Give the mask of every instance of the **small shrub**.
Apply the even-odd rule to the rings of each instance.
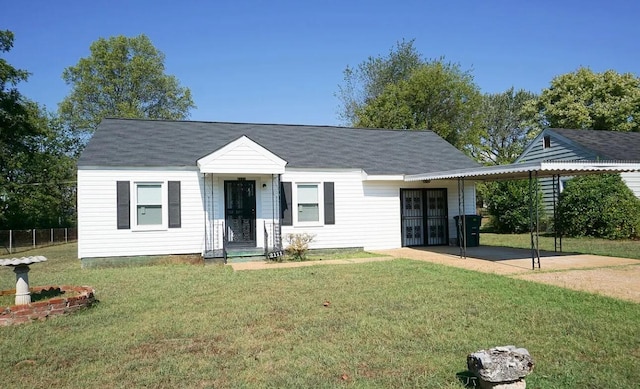
[[[289,246],[285,249],[287,253],[292,256],[294,260],[302,261],[306,259],[306,254],[309,249],[309,245],[315,237],[315,235],[306,233],[297,233],[295,234],[287,234],[286,238],[289,244]]]
[[[522,233],[530,231],[529,196],[529,180],[509,180],[490,183],[486,185],[485,199],[487,203],[487,212],[491,215],[489,228],[496,233]],[[541,192],[538,187],[537,192],[539,208],[538,211],[541,226],[545,226],[545,215]]]
[[[638,238],[640,227],[640,201],[626,185],[618,174],[600,175],[580,176],[568,181],[564,190],[560,196],[558,204],[557,227],[563,234],[574,237],[588,236],[612,239]]]

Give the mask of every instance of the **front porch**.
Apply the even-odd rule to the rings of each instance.
[[[279,175],[255,175],[242,177],[226,174],[213,174],[209,173],[202,176],[204,190],[205,226],[205,232],[203,256],[205,260],[219,258],[225,259],[232,257],[238,258],[251,257],[265,257],[282,249],[280,213],[280,180]]]
[[[223,258],[225,263],[229,255],[246,256],[255,256],[260,253],[265,256],[272,252],[281,251],[280,177],[284,172],[286,162],[263,147],[243,135],[234,141],[198,160],[197,165],[202,175],[201,184],[205,217],[205,227],[203,255],[204,259],[215,258]]]

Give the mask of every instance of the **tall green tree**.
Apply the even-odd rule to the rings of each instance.
[[[0,229],[8,227],[8,216],[7,216],[10,187],[13,183],[13,179],[16,173],[21,167],[16,161],[16,155],[27,151],[28,147],[25,141],[28,137],[37,135],[39,131],[37,127],[33,126],[29,118],[26,100],[16,88],[19,83],[27,80],[29,73],[24,70],[17,69],[7,62],[4,58],[0,58]],[[8,52],[13,48],[14,34],[9,30],[0,30],[0,53]]]
[[[4,210],[3,214],[7,228],[17,229],[63,227],[75,225],[76,157],[79,147],[79,140],[73,136],[57,117],[35,103],[29,101],[26,105],[29,120],[32,126],[39,129],[39,134],[23,138],[23,148],[14,151],[9,162],[9,169],[3,198]]]
[[[532,128],[532,117],[524,108],[538,96],[530,92],[523,90],[515,91],[513,87],[501,93],[483,95],[481,108],[482,116],[482,126],[486,131],[481,137],[479,146],[476,150],[475,156],[478,161],[490,165],[511,163],[520,155],[530,140]]]
[[[72,130],[91,134],[103,118],[108,117],[171,119],[183,119],[187,117],[190,109],[195,107],[189,89],[180,85],[176,77],[165,74],[164,54],[154,47],[148,36],[142,35],[132,38],[121,36],[97,39],[90,47],[90,55],[64,70],[63,78],[67,84],[71,86],[71,93],[59,104],[59,115]]]
[[[414,46],[414,40],[407,41],[402,40],[384,56],[371,56],[355,67],[348,66],[344,71],[344,83],[340,86],[336,95],[342,103],[339,112],[339,117],[348,125],[356,125],[359,121],[358,110],[380,95],[388,85],[394,84],[402,80],[407,80],[415,69],[426,63]]]
[[[25,137],[39,134],[38,128],[33,126],[29,119],[26,100],[16,88],[19,83],[27,80],[29,73],[24,70],[17,69],[8,63],[5,59],[0,57],[0,189],[6,182],[12,154],[25,149],[24,141]],[[14,34],[7,30],[0,30],[0,53],[9,52],[13,46]]]
[[[441,59],[424,63],[410,73],[408,78],[387,85],[381,93],[356,110],[357,126],[379,128],[414,129],[425,129],[432,130],[456,147],[469,153],[478,145],[483,131],[480,112],[481,94],[470,73],[462,70],[457,64],[445,62]]]
[[[541,94],[529,108],[532,114],[536,114],[539,127],[606,130],[621,131],[640,131],[640,78],[630,73],[620,74],[613,70],[597,73],[583,67],[574,72],[558,76],[553,79],[549,88],[543,90]]]
[[[19,83],[28,79],[28,72],[14,68],[4,58],[0,58],[0,229],[66,226],[75,223],[75,156],[78,150],[78,142],[55,117],[22,95],[17,88]],[[14,34],[9,31],[0,31],[0,52],[8,52],[13,46]]]

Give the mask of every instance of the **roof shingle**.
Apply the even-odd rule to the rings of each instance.
[[[287,167],[294,168],[336,169],[361,168],[369,174],[415,174],[454,169],[475,167],[480,166],[432,131],[404,131],[325,126],[262,124],[126,119],[104,119],[77,162],[79,167],[170,167],[196,166],[196,161],[244,135],[288,162]]]
[[[548,129],[591,151],[601,159],[608,160],[617,160],[640,161],[640,132],[628,132],[597,130],[569,129],[554,129]]]

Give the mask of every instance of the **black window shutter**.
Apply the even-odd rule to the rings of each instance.
[[[324,219],[325,219],[324,223],[332,225],[335,224],[335,210],[334,187],[334,182],[324,182]]]
[[[181,185],[180,181],[168,181],[168,228],[181,228]]]
[[[292,182],[281,182],[280,192],[281,212],[282,225],[289,226],[293,225],[292,220]]]
[[[130,185],[129,181],[117,181],[117,229],[130,229]]]

